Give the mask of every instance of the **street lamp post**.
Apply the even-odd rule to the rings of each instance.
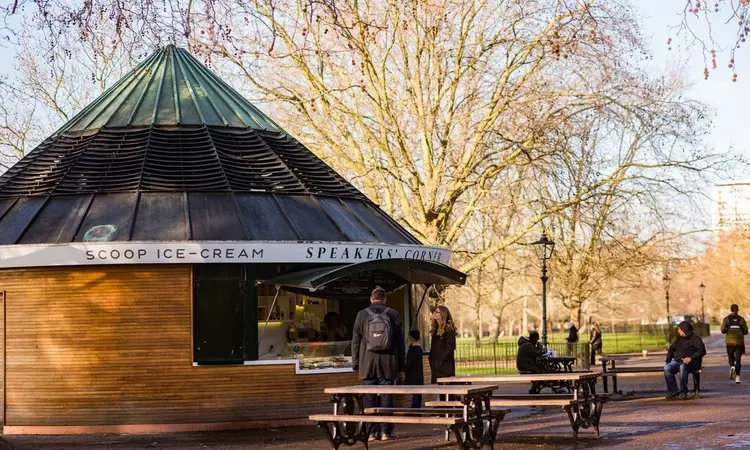
[[[547,312],[546,287],[548,279],[547,274],[547,264],[551,257],[554,249],[554,242],[548,239],[548,238],[544,232],[541,238],[533,244],[541,263],[542,273],[541,279],[542,283],[542,334],[541,338],[543,347],[547,348]]]
[[[663,280],[665,291],[666,306],[667,314],[667,323],[668,327],[671,327],[671,319],[669,303],[669,289],[670,279],[668,273],[665,273]]]
[[[701,296],[701,303],[702,319],[702,323],[705,323],[705,319],[704,300],[704,294],[706,286],[705,286],[703,282],[699,285],[699,289]]]

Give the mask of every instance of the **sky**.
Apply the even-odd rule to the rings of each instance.
[[[732,150],[750,159],[750,145],[748,141],[746,108],[750,103],[750,42],[746,49],[740,48],[736,57],[738,82],[732,82],[732,70],[728,68],[729,58],[728,52],[719,52],[717,56],[717,69],[709,71],[709,79],[705,80],[703,74],[705,64],[700,47],[687,47],[684,39],[677,37],[673,31],[672,51],[668,49],[667,42],[670,36],[670,28],[679,24],[682,18],[681,10],[686,0],[630,0],[640,13],[645,37],[651,41],[651,47],[657,67],[664,70],[686,64],[684,75],[691,82],[690,97],[709,106],[714,111],[712,133],[707,143],[719,151]],[[721,44],[727,46],[732,45],[737,28],[734,22],[727,24],[721,22],[713,25],[713,34]],[[750,180],[750,175],[745,168],[738,168],[724,179],[715,179],[716,182],[727,181]],[[702,31],[706,31],[695,18],[693,22]]]
[[[670,36],[670,27],[680,24],[681,18],[681,10],[686,0],[629,0],[638,12],[643,28],[643,37],[649,41],[654,57],[654,70],[661,72],[684,66],[683,75],[692,83],[688,95],[692,98],[708,105],[713,111],[713,130],[706,143],[720,153],[730,149],[750,160],[750,144],[747,140],[745,128],[750,126],[745,118],[743,108],[750,104],[750,42],[747,49],[739,49],[737,62],[738,82],[732,82],[732,72],[727,66],[729,57],[726,52],[718,53],[718,70],[711,70],[709,80],[703,80],[704,59],[700,48],[686,46],[684,40],[673,35],[672,51],[668,50],[667,40]],[[720,42],[729,45],[733,42],[736,25],[722,23],[715,24],[713,32]],[[750,180],[750,171],[745,167],[737,166],[731,173],[715,177],[711,181],[716,182]],[[0,75],[10,74],[13,69],[13,50],[7,46],[0,46]]]

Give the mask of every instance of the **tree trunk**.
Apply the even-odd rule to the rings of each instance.
[[[477,295],[475,306],[475,326],[474,324],[475,344],[479,349],[481,341],[482,326],[481,319],[481,312],[480,299]]]

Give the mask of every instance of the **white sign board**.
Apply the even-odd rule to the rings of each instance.
[[[449,265],[451,253],[447,248],[410,245],[390,245],[351,243],[247,242],[193,242],[181,243],[143,242],[110,242],[32,245],[12,245],[0,246],[0,268],[125,264],[214,263],[350,263],[392,258],[430,261]]]

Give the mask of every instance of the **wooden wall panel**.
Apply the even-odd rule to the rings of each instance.
[[[5,420],[5,404],[4,400],[5,396],[5,364],[4,325],[5,293],[0,286],[0,403],[0,424],[4,424]]]
[[[7,367],[6,424],[12,426],[39,426],[226,422],[304,417],[311,413],[331,411],[329,399],[322,391],[324,387],[359,383],[355,374],[296,375],[293,365],[192,367],[190,270],[188,266],[123,266],[115,267],[47,268],[0,271],[0,291],[7,291]]]

